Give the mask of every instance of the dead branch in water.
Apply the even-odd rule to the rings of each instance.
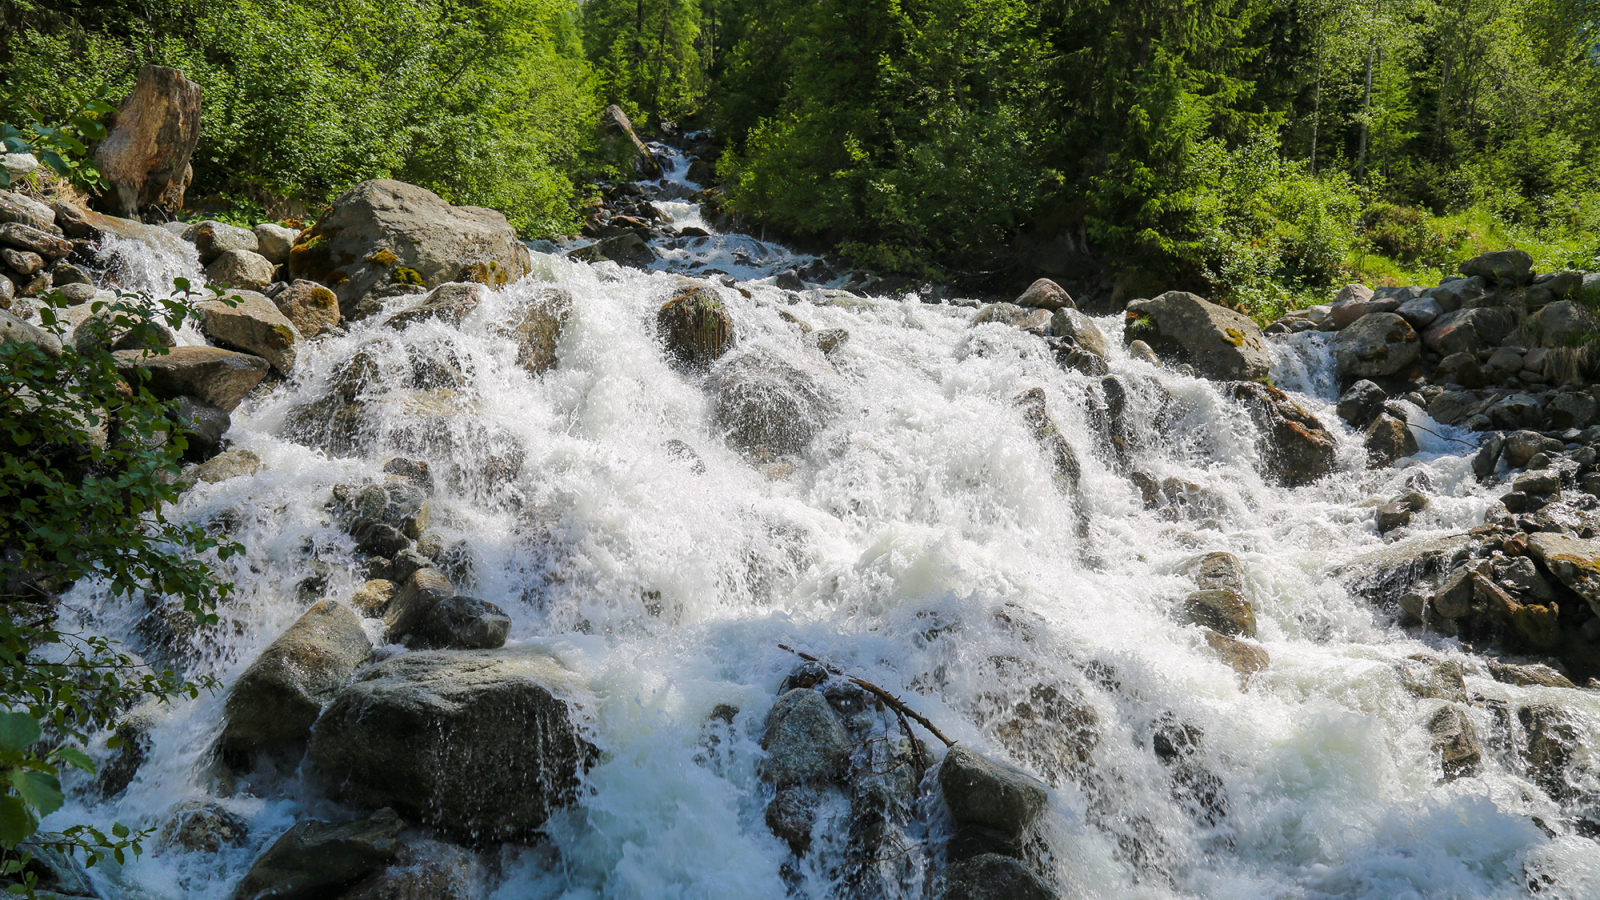
[[[895,710],[905,728],[905,717],[913,719],[949,747],[953,747],[956,743],[944,735],[930,720],[911,709],[898,698],[886,690],[866,680],[847,674],[836,667],[814,656],[797,650],[780,642],[779,647],[798,656],[803,660],[817,663],[833,674],[841,676],[878,697]],[[918,756],[920,766],[921,749],[912,735],[913,752]]]

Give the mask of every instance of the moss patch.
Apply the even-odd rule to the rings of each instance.
[[[398,283],[419,286],[425,286],[425,282],[423,278],[417,270],[406,267],[397,267],[392,271],[391,279],[394,283]]]

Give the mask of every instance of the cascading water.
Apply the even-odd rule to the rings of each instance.
[[[379,479],[390,457],[425,460],[434,476],[432,529],[452,549],[462,592],[498,603],[513,619],[511,643],[551,655],[588,687],[584,730],[601,752],[576,803],[550,820],[539,845],[499,849],[484,889],[494,898],[928,897],[944,827],[930,775],[915,808],[888,808],[883,838],[864,854],[842,795],[822,806],[811,851],[797,861],[763,819],[773,789],[760,777],[762,723],[800,650],[892,691],[959,743],[1030,769],[1053,787],[1039,855],[1072,898],[1470,898],[1600,896],[1600,848],[1525,778],[1511,751],[1486,752],[1481,776],[1444,782],[1425,724],[1440,705],[1407,689],[1401,670],[1419,653],[1463,664],[1468,693],[1515,706],[1544,699],[1564,704],[1589,748],[1600,734],[1600,695],[1499,683],[1449,639],[1412,637],[1328,574],[1350,558],[1381,547],[1368,500],[1422,484],[1433,497],[1411,530],[1440,536],[1479,525],[1490,501],[1473,477],[1462,435],[1444,429],[1402,468],[1367,471],[1360,444],[1333,417],[1330,353],[1314,334],[1280,346],[1274,376],[1340,435],[1338,472],[1305,488],[1277,488],[1258,475],[1254,425],[1214,384],[1125,356],[1116,318],[1097,320],[1114,345],[1109,367],[1129,389],[1124,416],[1133,464],[1158,479],[1177,478],[1203,498],[1187,516],[1151,511],[1104,442],[1101,380],[1063,369],[1039,339],[1000,323],[970,327],[971,310],[904,299],[789,293],[756,281],[717,289],[737,326],[740,353],[759,351],[836,370],[837,414],[797,456],[754,460],[730,447],[715,423],[705,374],[684,374],[663,356],[654,321],[677,276],[536,255],[536,275],[491,294],[458,328],[437,320],[394,331],[376,315],[304,347],[294,378],[257,393],[234,413],[231,441],[261,458],[260,471],[190,489],[174,513],[227,531],[247,549],[221,569],[238,586],[218,625],[174,652],[174,661],[228,684],[317,598],[348,598],[367,578],[352,540],[327,509],[334,486]],[[204,854],[164,845],[136,864],[98,875],[109,896],[225,898],[261,849],[297,818],[341,815],[304,770],[243,775],[221,802],[250,826],[247,845]],[[222,694],[163,709],[147,762],[124,794],[97,802],[83,790],[53,820],[158,826],[177,805],[218,791],[206,759],[222,723]],[[1190,561],[1218,549],[1241,558],[1270,667],[1243,681],[1180,613]],[[796,258],[764,241],[715,235],[675,239],[658,268],[716,267],[740,277],[769,276]],[[529,376],[502,325],[552,285],[574,298],[553,371]],[[145,609],[109,603],[82,585],[65,602],[87,625],[159,657]],[[1083,467],[1078,491],[1065,493],[1014,402],[1035,387]],[[336,394],[358,356],[367,362],[340,435],[303,410]],[[852,761],[865,774],[904,733],[882,713]],[[791,319],[850,334],[826,361]],[[1484,736],[1500,727],[1482,704],[1463,707]],[[684,224],[694,208],[675,190],[664,206]]]

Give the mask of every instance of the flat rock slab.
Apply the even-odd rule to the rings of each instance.
[[[118,368],[125,378],[143,378],[148,389],[158,397],[172,399],[185,395],[195,397],[226,412],[232,412],[268,373],[270,366],[267,360],[257,356],[215,348],[186,346],[173,348],[164,355],[148,355],[142,351],[117,351]]]
[[[1553,533],[1537,533],[1528,536],[1528,549],[1547,569],[1587,602],[1600,615],[1600,541],[1589,540]]]

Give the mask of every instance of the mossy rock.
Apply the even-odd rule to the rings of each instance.
[[[465,266],[456,280],[462,282],[473,282],[496,288],[503,287],[510,281],[509,274],[499,262],[494,260],[488,260],[471,263]]]
[[[733,346],[735,337],[730,317],[725,306],[712,289],[696,285],[682,288],[657,313],[657,327],[669,353],[680,363],[691,368],[705,368],[722,356]]]

